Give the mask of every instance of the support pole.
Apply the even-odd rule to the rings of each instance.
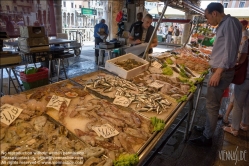
[[[197,24],[198,26],[199,18],[198,16],[196,24],[194,24],[194,25],[185,43],[184,44],[183,49],[185,47],[189,40],[191,35],[192,35],[193,32],[196,26]]]
[[[152,41],[154,36],[156,33],[159,26],[164,15],[168,5],[168,1],[170,0],[166,0],[164,3],[164,7],[162,11],[162,13],[158,21],[158,23],[154,30],[147,46],[145,52],[144,50],[143,59],[146,59],[148,62],[149,57],[148,59],[148,54],[147,53],[149,49],[149,47]]]

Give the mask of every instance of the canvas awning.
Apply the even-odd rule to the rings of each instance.
[[[164,15],[170,18],[175,17],[179,18],[180,17],[184,17],[185,13],[182,11],[169,7],[168,6]],[[162,12],[163,8],[164,7],[157,7],[159,8],[154,8],[149,11],[148,13],[152,15],[155,15],[160,13],[158,12]]]
[[[244,18],[247,19],[245,18],[249,18],[249,9],[247,8],[225,8],[224,11],[225,14],[229,14],[234,17],[238,18],[242,18],[240,19]]]

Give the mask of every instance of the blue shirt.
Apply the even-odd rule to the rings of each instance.
[[[96,24],[94,27],[94,37],[100,37],[97,33],[99,30],[99,28],[104,28],[106,34],[108,35],[109,33],[108,26],[104,23],[98,23],[100,24]]]
[[[238,19],[229,15],[226,15],[219,24],[217,28],[216,29],[216,39],[214,43],[213,49],[211,54],[209,63],[212,68],[221,68],[226,69],[233,68],[235,65],[238,53],[241,40],[242,32],[242,26]]]

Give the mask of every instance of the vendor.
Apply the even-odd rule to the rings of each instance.
[[[143,43],[148,43],[153,33],[154,29],[154,28],[151,24],[153,19],[152,15],[148,14],[143,18],[143,22],[139,23],[141,24],[136,24],[133,28],[129,37],[129,40],[130,44],[135,45],[137,45]],[[152,53],[153,51],[153,49],[152,48],[157,46],[158,43],[156,33],[153,37],[152,41],[149,47],[150,48],[148,53]],[[143,53],[139,55],[138,56],[142,57],[143,55]]]

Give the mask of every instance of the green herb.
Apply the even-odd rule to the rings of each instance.
[[[196,91],[197,87],[194,85],[193,84],[189,90],[189,92],[194,93]]]
[[[195,82],[198,83],[202,82],[204,79],[205,78],[195,78]]]
[[[163,68],[167,67],[167,64],[164,62],[162,65]]]
[[[202,75],[207,75],[209,72],[209,70],[205,70],[205,71],[200,74]]]
[[[114,161],[114,166],[135,166],[139,161],[138,155],[136,154],[121,154],[118,158],[118,159]]]
[[[168,66],[162,69],[163,72],[161,72],[165,75],[173,75],[173,70]]]
[[[179,100],[178,98],[177,102],[183,102],[187,100],[187,95],[182,96]]]
[[[164,129],[165,125],[165,122],[161,119],[156,118],[158,117],[151,117],[151,122],[154,127],[153,131],[162,131],[160,130]]]
[[[168,64],[172,65],[173,63],[174,62],[170,59],[172,58],[167,58],[166,61]]]

